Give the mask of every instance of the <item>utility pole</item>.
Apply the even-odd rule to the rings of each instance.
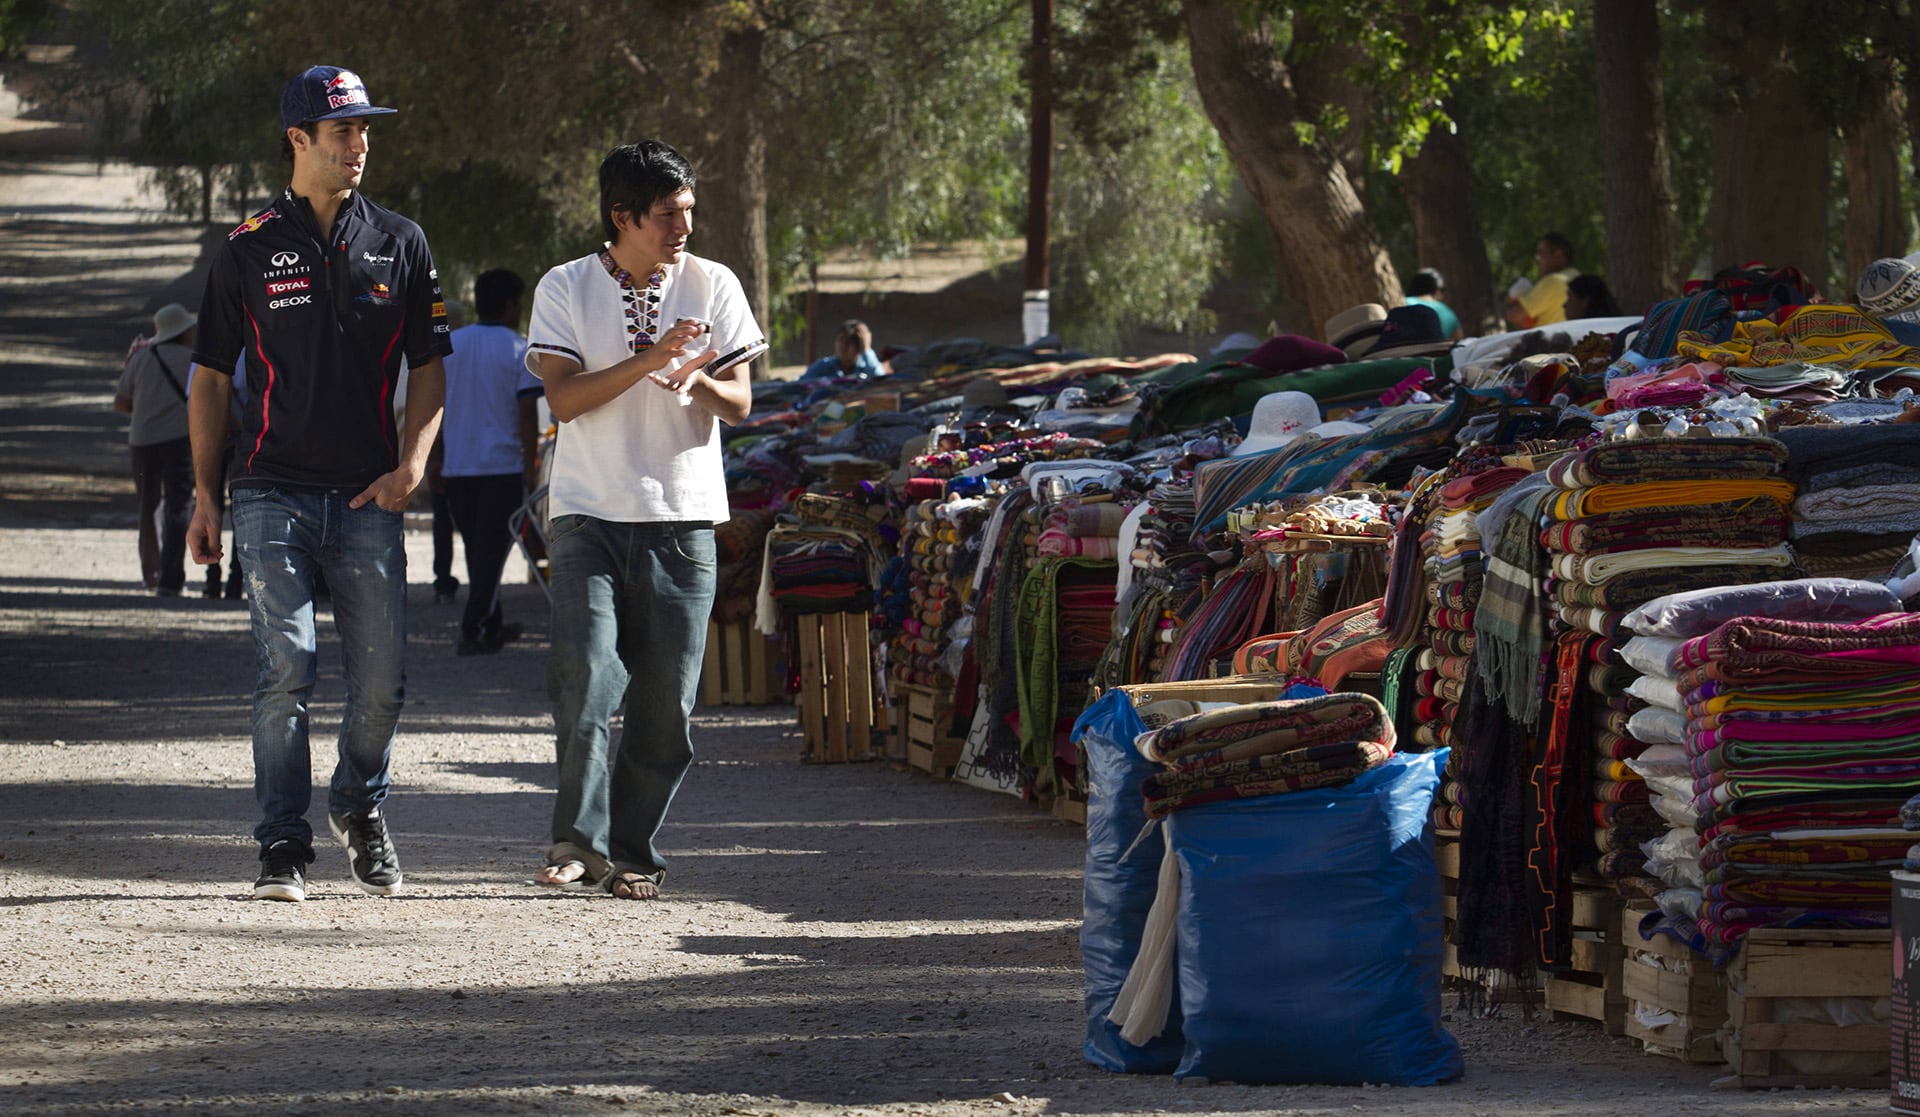
[[[1030,59],[1030,134],[1029,197],[1022,319],[1024,342],[1029,344],[1050,333],[1049,270],[1049,234],[1053,139],[1053,113],[1051,81],[1051,34],[1053,19],[1053,0],[1032,0],[1032,39]]]

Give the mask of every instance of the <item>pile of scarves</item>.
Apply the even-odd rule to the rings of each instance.
[[[1796,427],[1779,431],[1780,440],[1788,449],[1786,472],[1799,491],[1792,507],[1792,540],[1808,573],[1838,577],[1884,578],[1920,529],[1920,424],[1885,424],[1868,426]]]
[[[928,500],[907,506],[899,551],[907,567],[909,605],[889,653],[889,675],[898,682],[952,691],[953,678],[937,664],[947,644],[946,629],[959,617],[962,600],[955,578],[956,555],[964,539],[981,531],[995,503],[986,497]]]
[[[1546,472],[1552,487],[1540,540],[1546,550],[1547,588],[1562,629],[1553,643],[1553,708],[1547,716],[1533,785],[1542,823],[1529,860],[1556,891],[1570,887],[1571,872],[1590,865],[1605,879],[1644,876],[1647,859],[1641,845],[1666,833],[1642,776],[1627,763],[1655,744],[1677,744],[1677,718],[1660,719],[1634,687],[1639,674],[1621,658],[1627,612],[1655,598],[1689,589],[1772,580],[1795,573],[1783,510],[1793,497],[1792,485],[1778,476],[1788,453],[1780,443],[1764,438],[1631,438],[1602,442],[1554,462]]]
[[[1776,925],[1887,926],[1890,900],[1890,870],[1902,867],[1909,838],[1902,831],[1899,808],[1920,789],[1920,614],[1898,612],[1847,622],[1740,617],[1680,644],[1668,660],[1684,700],[1685,742],[1699,824],[1701,891],[1699,927],[1711,941],[1731,943],[1755,927]]]
[[[1189,477],[1158,482],[1149,489],[1137,516],[1133,542],[1122,561],[1128,564],[1128,590],[1118,603],[1114,638],[1100,667],[1100,683],[1107,686],[1141,683],[1163,679],[1169,653],[1176,637],[1182,606],[1198,603],[1201,580],[1213,569],[1209,557],[1192,541],[1195,509],[1193,484]]]
[[[1155,818],[1201,804],[1271,795],[1347,783],[1392,757],[1396,735],[1384,707],[1370,695],[1337,693],[1318,697],[1221,706],[1179,718],[1138,736],[1134,746],[1146,758],[1163,766],[1141,785],[1148,815]]]
[[[1475,619],[1483,592],[1485,561],[1477,517],[1531,471],[1505,464],[1487,454],[1464,454],[1443,476],[1445,482],[1429,492],[1423,529],[1417,539],[1422,565],[1426,609],[1413,662],[1415,741],[1425,749],[1446,747],[1461,755],[1459,727],[1476,646]],[[1433,805],[1434,823],[1440,829],[1458,832],[1464,820],[1464,796],[1452,756]]]

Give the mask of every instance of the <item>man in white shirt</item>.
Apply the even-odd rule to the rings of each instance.
[[[728,517],[718,423],[738,424],[751,409],[747,364],[707,374],[716,356],[762,340],[741,286],[729,268],[686,252],[693,225],[695,174],[685,159],[664,143],[644,141],[612,150],[599,171],[605,249],[551,269],[537,286],[529,333],[528,367],[539,375],[559,428],[549,480],[549,548],[554,627],[548,681],[556,721],[559,782],[550,849],[537,881],[556,888],[600,887],[624,899],[656,899],[666,866],[654,841],[692,756],[688,721],[696,696],[717,565],[712,525]],[[638,683],[625,707],[623,736],[609,766],[609,722],[632,682]]]
[[[469,584],[456,655],[493,654],[521,633],[519,624],[505,624],[497,587],[513,541],[508,521],[521,504],[535,474],[537,446],[536,403],[543,386],[526,368],[526,339],[518,332],[525,282],[511,270],[497,269],[480,275],[474,285],[476,323],[453,332],[454,353],[443,359],[447,376],[442,473],[448,506],[463,541]]]

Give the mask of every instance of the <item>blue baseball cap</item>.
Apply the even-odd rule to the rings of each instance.
[[[283,92],[281,110],[283,127],[290,128],[321,120],[396,113],[396,109],[371,105],[363,80],[352,71],[330,66],[313,66],[291,80]]]

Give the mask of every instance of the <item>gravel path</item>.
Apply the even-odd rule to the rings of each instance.
[[[1712,1087],[1717,1072],[1653,1059],[1585,1024],[1453,1016],[1468,1055],[1465,1081],[1435,1090],[1203,1087],[1101,1074],[1080,1061],[1079,832],[1010,799],[932,781],[889,764],[802,766],[792,708],[700,710],[696,763],[662,839],[675,865],[663,901],[650,906],[545,892],[527,883],[541,848],[553,780],[544,673],[547,616],[540,590],[514,581],[507,605],[528,636],[496,657],[454,658],[455,610],[429,603],[426,532],[413,525],[410,684],[389,811],[408,876],[403,896],[375,901],[350,889],[338,851],[324,851],[306,905],[253,903],[248,698],[251,659],[242,607],[137,592],[130,487],[106,396],[126,338],[156,304],[189,292],[203,229],[159,224],[112,225],[88,190],[138,183],[124,167],[90,175],[75,164],[0,160],[0,665],[0,1110],[11,1113],[147,1112],[286,1113],[1089,1114],[1143,1113],[1725,1115],[1882,1108],[1884,1095],[1858,1092],[1747,1094]],[[338,648],[327,644],[314,721],[322,741],[339,716]]]

